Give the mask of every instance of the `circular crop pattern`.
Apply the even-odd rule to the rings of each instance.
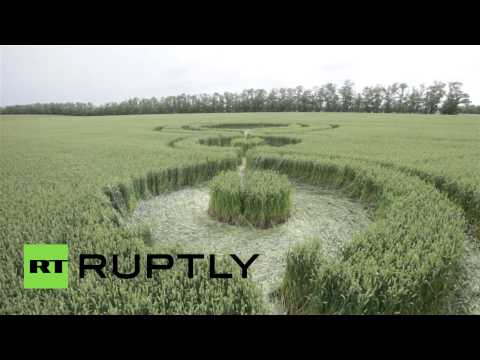
[[[11,262],[3,262],[0,292],[0,314],[259,314],[267,310],[260,289],[280,303],[280,313],[297,314],[480,314],[480,245],[469,228],[471,224],[480,236],[480,174],[473,165],[480,155],[475,136],[476,118],[460,115],[451,121],[433,116],[397,114],[332,114],[300,113],[292,114],[174,114],[122,117],[121,125],[116,117],[78,120],[17,115],[0,120],[8,135],[0,165],[9,171],[0,180],[0,187],[5,188],[0,226],[1,251]],[[103,281],[94,270],[87,273],[84,279],[78,278],[79,266],[72,266],[67,297],[56,291],[23,291],[21,250],[26,240],[33,243],[67,242],[72,253],[119,254],[117,273]],[[183,265],[165,271],[154,271],[151,278],[143,276],[145,259],[150,253],[177,254],[205,254],[205,260],[195,261],[193,278],[188,276]],[[243,263],[256,253],[261,255],[249,269],[249,278],[243,280],[230,254],[236,254]],[[224,171],[233,171],[231,178],[215,179],[211,188],[205,183]],[[232,278],[212,280],[212,272],[233,274]],[[119,274],[134,274],[141,275],[130,281],[117,280]],[[252,176],[262,170],[278,172],[269,178]],[[216,268],[209,266],[208,254],[218,255]],[[260,145],[249,149],[241,159],[237,156],[249,143]],[[279,174],[289,177],[294,187],[294,197],[288,183]],[[251,224],[256,226],[232,226],[226,222]],[[140,258],[140,274],[137,270],[137,254]]]
[[[223,172],[215,177],[210,184],[210,192],[209,215],[222,222],[239,225],[244,225],[249,224],[261,228],[268,228],[272,226],[286,221],[290,214],[292,199],[292,187],[286,175],[281,175],[273,171],[257,171],[249,172],[245,174],[234,171]]]
[[[207,253],[223,255],[234,253],[243,259],[247,259],[253,254],[261,254],[251,269],[253,281],[260,285],[268,302],[277,302],[268,295],[279,287],[286,269],[286,257],[290,247],[304,243],[305,239],[316,237],[321,238],[326,250],[332,256],[336,256],[342,246],[350,240],[354,234],[359,234],[371,224],[371,218],[363,205],[344,196],[341,191],[292,182],[295,193],[292,203],[291,215],[287,222],[269,229],[241,226],[232,226],[216,221],[207,214],[210,196],[206,184],[184,188],[177,191],[168,192],[140,201],[128,221],[128,225],[142,225],[151,228],[152,242],[159,246],[173,247],[179,245],[188,253]]]

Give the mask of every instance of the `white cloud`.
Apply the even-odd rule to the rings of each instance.
[[[463,82],[465,91],[469,93],[473,102],[480,105],[480,46],[257,46],[3,46],[3,58],[0,62],[3,75],[1,100],[4,105],[38,102],[90,101],[96,104],[112,101],[117,101],[136,96],[143,97],[174,95],[184,92],[189,93],[239,91],[245,88],[262,88],[304,86],[308,88],[330,82],[341,84],[346,78],[355,82],[357,89],[369,85],[405,82],[410,85],[429,84],[436,80]]]

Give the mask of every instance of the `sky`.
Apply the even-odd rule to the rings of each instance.
[[[0,48],[0,106],[50,102],[91,102],[97,105],[108,102],[125,100],[132,97],[160,97],[185,93],[190,94],[237,91],[249,88],[273,88],[302,86],[309,88],[331,82],[341,85],[347,79],[354,81],[356,90],[376,84],[387,85],[397,82],[405,82],[410,85],[431,84],[436,80],[445,82],[460,81],[474,104],[480,104],[480,46],[397,46],[384,45],[368,46],[361,45],[349,46],[306,46],[248,45],[236,46],[185,46],[123,46],[83,45],[27,46],[2,46]]]

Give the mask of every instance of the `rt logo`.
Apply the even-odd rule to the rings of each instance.
[[[24,288],[29,289],[64,289],[68,287],[68,246],[65,244],[24,244]]]

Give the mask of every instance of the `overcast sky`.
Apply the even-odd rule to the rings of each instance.
[[[434,80],[463,82],[465,91],[470,94],[472,102],[480,105],[480,46],[259,46],[57,46],[0,46],[0,102],[1,106],[42,102],[91,102],[95,104],[124,100],[131,97],[158,97],[183,93],[206,93],[230,91],[240,91],[247,88],[262,88],[267,89],[302,85],[309,88],[331,82],[341,85],[346,78],[352,80],[357,90],[368,85],[386,85],[396,82],[405,82],[410,85],[431,84]]]

